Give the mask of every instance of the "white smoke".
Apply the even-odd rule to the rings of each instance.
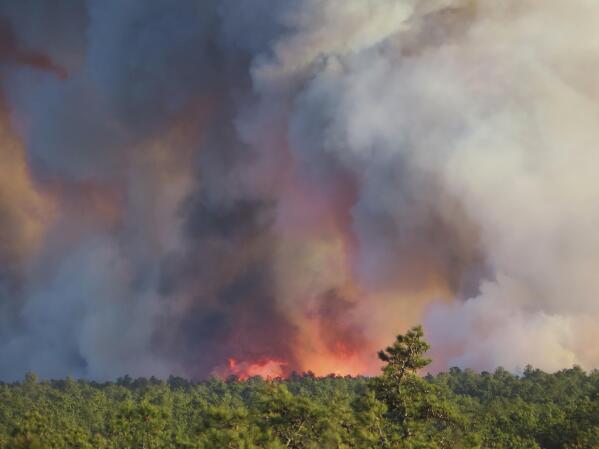
[[[360,186],[353,224],[361,249],[356,269],[365,282],[400,275],[423,252],[449,253],[449,261],[479,252],[468,260],[483,265],[477,291],[449,305],[437,304],[422,312],[436,353],[446,363],[487,369],[500,363],[512,369],[528,363],[551,370],[576,363],[588,367],[598,366],[599,353],[588,350],[597,334],[585,328],[599,315],[599,238],[596,229],[599,222],[599,183],[595,172],[599,162],[599,83],[594,75],[599,59],[599,42],[594,31],[599,24],[599,7],[592,1],[517,1],[497,2],[481,0],[445,2],[373,2],[303,1],[290,15],[294,31],[274,43],[274,56],[256,58],[252,74],[256,90],[262,95],[263,109],[284,100],[291,104],[289,124],[292,149],[308,171],[327,182],[338,165],[354,173]],[[433,232],[441,225],[453,231],[441,235],[453,241],[437,241]],[[281,99],[280,85],[292,100]]]

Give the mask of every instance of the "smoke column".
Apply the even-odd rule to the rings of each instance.
[[[437,370],[453,366],[489,369],[501,365],[514,371],[529,363],[549,371],[571,366],[598,367],[599,269],[599,77],[599,6],[595,0],[268,0],[81,0],[45,2],[0,0],[0,380],[18,379],[30,369],[45,377],[75,376],[105,380],[126,374],[136,376],[285,375],[294,370],[346,374],[376,374],[376,351],[414,323],[424,322]]]

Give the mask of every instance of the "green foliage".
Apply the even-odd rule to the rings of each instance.
[[[329,376],[317,377],[311,373],[295,374],[284,380],[267,381],[255,377],[246,381],[213,379],[195,383],[174,376],[166,380],[122,377],[114,383],[101,383],[72,380],[45,381],[28,372],[23,382],[0,384],[0,449],[121,449],[125,448],[146,449],[284,449],[592,449],[599,448],[599,372],[586,373],[577,367],[550,374],[528,367],[518,376],[500,368],[492,373],[453,368],[445,374],[419,376],[429,363],[422,327],[417,327],[398,337],[394,343],[379,354],[383,364],[381,375],[374,378]]]
[[[430,364],[431,360],[424,357],[425,353],[430,349],[430,345],[423,339],[424,334],[422,326],[416,326],[408,331],[405,335],[398,335],[394,344],[379,352],[378,356],[386,364],[383,369],[384,376],[388,377],[394,381],[400,383],[406,374],[412,374]]]
[[[427,366],[431,360],[423,357],[430,347],[424,340],[422,326],[411,328],[405,335],[398,335],[394,345],[379,353],[379,358],[386,363],[381,376],[373,379],[371,384],[376,397],[386,406],[384,416],[386,426],[378,446],[393,448],[449,448],[457,445],[456,438],[460,433],[461,422],[458,411],[450,402],[450,392],[441,385],[433,384],[418,376],[417,371]]]

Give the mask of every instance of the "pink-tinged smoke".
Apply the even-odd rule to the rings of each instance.
[[[599,317],[599,242],[595,230],[599,221],[599,83],[594,75],[599,59],[599,7],[594,1],[472,0],[219,0],[84,0],[51,2],[25,1],[0,3],[0,379],[15,379],[30,369],[46,377],[75,376],[105,379],[121,375],[277,377],[308,369],[318,374],[373,374],[378,371],[376,352],[409,326],[422,322],[433,346],[434,370],[456,365],[486,370],[500,364],[515,371],[529,363],[549,371],[577,364],[587,368],[599,367],[596,321]]]

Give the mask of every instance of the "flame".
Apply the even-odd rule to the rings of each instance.
[[[246,380],[252,377],[262,377],[263,379],[270,380],[285,377],[287,362],[266,357],[253,362],[244,361],[240,362],[236,359],[232,357],[228,359],[226,369],[216,370],[215,373],[218,377],[236,376],[240,380]]]

